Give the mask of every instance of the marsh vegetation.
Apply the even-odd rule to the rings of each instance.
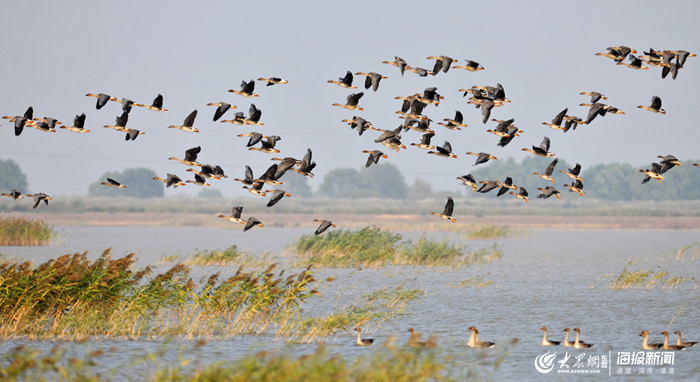
[[[52,227],[42,220],[31,220],[23,218],[8,218],[0,216],[0,246],[43,246],[50,245],[52,240],[58,235]]]

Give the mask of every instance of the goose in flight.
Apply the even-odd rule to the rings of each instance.
[[[230,216],[227,216],[222,214],[218,215],[219,218],[223,218],[233,223],[238,223],[243,224],[247,223],[245,221],[241,219],[242,209],[243,211],[243,206],[235,206],[232,208],[232,212]]]
[[[630,63],[626,63],[623,61],[618,62],[617,65],[623,65],[629,68],[639,70],[648,70],[648,67],[642,65],[643,61],[632,54],[630,54],[629,57]]]
[[[445,141],[442,147],[438,146],[434,147],[438,151],[428,151],[428,154],[433,154],[441,157],[450,158],[457,158],[457,155],[452,152],[452,148],[450,143],[447,141]]]
[[[496,182],[501,186],[497,194],[497,198],[501,196],[510,190],[517,190],[518,186],[514,185],[511,177],[506,177],[506,180],[503,182]]]
[[[400,69],[402,77],[404,74],[405,70],[408,66],[406,61],[401,58],[397,56],[395,56],[395,61],[383,61],[384,64],[389,64],[395,66],[396,66]]]
[[[534,174],[539,176],[540,177],[545,180],[550,181],[554,184],[554,179],[552,178],[552,174],[558,162],[558,158],[552,161],[546,168],[543,174],[538,173],[540,172],[535,172]]]
[[[143,104],[132,104],[135,106],[143,107],[154,111],[158,111],[160,112],[167,111],[169,110],[163,108],[163,96],[160,94],[158,94],[151,105],[150,106]]]
[[[233,120],[221,120],[221,123],[230,123],[238,125],[242,125],[246,124],[246,120],[247,121],[243,112],[236,112]]]
[[[661,183],[661,180],[664,180],[664,176],[661,172],[661,165],[658,163],[652,163],[652,169],[646,169],[644,170],[640,169],[639,172],[645,173],[645,178],[643,179],[642,184],[646,184],[652,179],[656,179],[658,183]]]
[[[501,187],[498,181],[479,181],[480,185],[481,183],[483,185],[475,192],[483,193],[487,193],[497,188]]]
[[[249,133],[243,134],[238,134],[238,137],[249,137],[249,140],[246,146],[247,147],[251,147],[255,145],[263,139],[267,139],[268,137],[257,132],[253,132]]]
[[[611,106],[599,103],[588,104],[583,102],[580,106],[585,106],[590,107],[589,112],[586,119],[585,124],[590,124],[594,120],[597,115],[605,116],[608,111],[613,107]]]
[[[591,96],[591,100],[590,103],[595,103],[599,101],[601,99],[605,100],[609,99],[602,94],[598,92],[592,91],[594,92],[581,92],[580,95],[586,95]]]
[[[249,108],[249,117],[244,121],[248,125],[264,125],[264,123],[260,123],[259,121],[261,117],[262,113],[262,111],[255,106],[252,102]]]
[[[660,155],[656,157],[662,159],[659,163],[663,165],[660,171],[661,174],[663,174],[672,168],[676,166],[681,166],[681,161],[676,158],[675,156],[671,155],[664,156]]]
[[[375,93],[378,89],[379,84],[382,79],[387,79],[387,77],[375,72],[363,73],[365,72],[358,72],[354,75],[362,75],[366,76],[365,83],[364,85],[366,89],[372,88]]]
[[[270,86],[278,84],[286,84],[289,82],[288,81],[281,78],[275,77],[272,77],[268,78],[258,78],[258,81],[268,82],[266,86]]]
[[[214,167],[210,165],[202,165],[201,167],[201,171],[198,171],[192,168],[189,168],[185,171],[192,172],[204,178],[215,179],[220,181],[221,177],[217,175],[216,171]]]
[[[227,91],[230,92],[238,94],[249,98],[258,97],[258,95],[253,93],[255,85],[255,83],[252,79],[248,82],[242,81],[241,86],[241,90],[237,90],[231,89]]]
[[[435,59],[436,62],[433,69],[433,75],[435,75],[442,70],[446,74],[450,68],[451,64],[458,61],[451,58],[447,56],[430,56],[426,59]]]
[[[577,162],[575,166],[573,169],[568,169],[568,172],[563,170],[560,170],[560,172],[565,174],[574,180],[578,180],[583,181],[583,179],[579,176],[581,169],[581,165]]]
[[[254,217],[250,216],[246,223],[243,231],[245,232],[249,230],[255,226],[264,227],[264,224]]]
[[[462,69],[470,71],[476,71],[485,70],[478,62],[470,60],[465,60],[465,65],[461,66],[454,66],[455,69]]]
[[[206,105],[211,106],[217,106],[217,110],[215,112],[213,119],[213,121],[217,121],[219,119],[230,109],[236,109],[236,106],[225,102],[220,102],[218,103],[209,103]]]
[[[517,194],[511,191],[510,194],[515,196],[517,198],[523,200],[527,203],[529,203],[529,197],[528,193],[525,188],[521,187],[520,186],[520,190]]]
[[[586,194],[583,190],[583,184],[581,180],[574,180],[571,185],[567,184],[564,184],[564,186],[570,189],[570,192],[575,192],[580,194],[580,196],[584,196]]]
[[[104,185],[115,188],[127,188],[127,186],[123,185],[119,182],[110,178],[107,178],[107,182],[101,182],[101,185]]]
[[[434,150],[435,148],[436,147],[430,144],[431,138],[436,134],[433,132],[430,133],[427,133],[423,134],[422,138],[420,143],[412,143],[409,145],[420,147],[418,148],[429,150]]]
[[[275,189],[277,190],[266,190],[267,193],[274,192],[272,196],[268,202],[266,206],[271,207],[278,203],[284,196],[291,197],[291,195],[285,191],[280,189]]]
[[[34,209],[36,209],[39,204],[43,200],[48,207],[48,201],[53,199],[50,196],[42,192],[41,193],[31,194],[25,195],[34,199],[33,208]]]
[[[106,105],[109,100],[117,102],[116,101],[118,100],[114,97],[110,97],[112,96],[103,93],[95,94],[89,93],[85,95],[88,96],[97,98],[96,105],[96,109],[99,110]]]
[[[128,132],[128,128],[127,130],[126,125],[128,122],[128,118],[129,114],[125,111],[120,115],[116,119],[115,125],[107,125],[103,126],[106,128],[110,128],[119,131],[124,132]]]
[[[188,132],[199,132],[199,130],[193,127],[194,122],[198,112],[196,109],[188,115],[184,121],[182,126],[170,125],[169,128],[174,128],[182,130]]]
[[[495,130],[488,129],[487,132],[491,133],[502,138],[510,137],[510,133],[511,127],[515,127],[511,124],[514,122],[514,119],[499,121],[493,118],[492,121],[497,121],[498,125]]]
[[[316,167],[316,162],[312,162],[312,153],[311,149],[307,149],[307,152],[302,160],[298,169],[293,167],[291,169],[301,175],[306,176],[313,178],[314,174],[310,172]]]
[[[421,77],[426,77],[429,75],[434,75],[434,73],[426,69],[418,67],[411,67],[407,65],[405,68],[407,70],[413,72],[417,74]]]
[[[21,199],[19,198],[24,198],[24,196],[22,196],[20,191],[18,191],[15,189],[11,189],[9,194],[7,193],[2,193],[1,196],[6,196],[11,198],[14,200]]]
[[[432,215],[435,215],[441,218],[446,220],[450,220],[451,222],[456,223],[456,220],[452,217],[454,206],[454,202],[451,196],[449,196],[448,195],[446,204],[443,213],[431,212]]]
[[[545,199],[549,198],[553,195],[555,195],[557,199],[561,199],[561,193],[555,188],[551,186],[548,186],[544,188],[536,188],[542,192],[538,195],[538,198]]]
[[[187,180],[186,183],[191,183],[195,185],[202,186],[211,186],[210,184],[206,183],[206,179],[198,174],[194,174],[195,181],[189,180]]]
[[[264,140],[260,141],[262,145],[260,148],[256,147],[250,147],[249,150],[255,150],[260,151],[266,153],[280,153],[281,150],[275,149],[276,142],[282,139],[278,136],[269,136]]]
[[[245,167],[245,174],[244,179],[235,178],[234,180],[242,183],[245,185],[252,185],[257,182],[254,182],[254,178],[252,170],[247,164]]]
[[[475,179],[472,174],[468,174],[460,177],[455,178],[461,181],[467,186],[472,188],[472,192],[474,193],[475,192],[477,188],[477,184]]]
[[[657,113],[666,114],[666,111],[662,108],[661,107],[662,103],[661,99],[657,96],[653,96],[652,98],[651,105],[649,106],[639,105],[638,108],[640,108],[648,110],[654,113]]]
[[[463,123],[463,117],[462,113],[458,110],[456,110],[455,115],[456,116],[452,119],[446,118],[442,120],[448,123],[438,122],[438,124],[444,126],[449,129],[452,130],[461,130],[460,126],[465,128],[468,127],[467,124]]]
[[[533,149],[523,148],[522,151],[527,151],[537,156],[544,157],[548,157],[555,156],[556,154],[549,152],[550,146],[550,140],[549,138],[545,136],[542,142],[539,147],[537,147],[533,145],[532,148]]]
[[[166,180],[162,178],[156,177],[154,177],[153,180],[158,180],[164,182],[168,188],[172,186],[173,188],[177,188],[179,186],[185,186],[186,184],[187,183],[183,183],[181,178],[176,175],[169,173],[168,172]]]
[[[363,150],[363,153],[365,153],[369,154],[369,156],[366,163],[366,168],[370,167],[373,164],[378,164],[380,158],[387,158],[387,155],[382,152],[383,151],[377,150],[370,151],[368,150]]]
[[[552,121],[551,123],[543,122],[541,123],[544,125],[548,126],[553,129],[558,130],[565,130],[565,128],[561,126],[562,123],[565,116],[568,111],[568,108],[566,108],[558,114],[557,115]]]
[[[243,188],[247,189],[250,193],[264,197],[266,196],[266,194],[262,189],[262,187],[264,183],[260,182],[254,182],[250,188],[246,185],[245,185],[241,188]]]
[[[201,146],[197,146],[189,149],[185,151],[185,158],[181,160],[175,157],[167,158],[170,160],[175,160],[181,163],[191,167],[198,166],[203,166],[197,162],[197,157],[201,150]]]
[[[490,160],[498,160],[498,158],[491,155],[491,154],[483,152],[478,153],[470,152],[465,153],[468,155],[473,155],[477,157],[477,158],[474,165],[473,166],[484,163],[488,162]]]
[[[352,129],[358,128],[357,129],[360,136],[368,129],[375,129],[371,122],[366,120],[363,118],[358,116],[354,116],[352,120],[346,119],[342,120],[342,122],[348,123]]]
[[[340,86],[344,88],[348,88],[357,89],[357,87],[352,85],[353,79],[353,75],[351,71],[347,71],[346,75],[344,77],[340,77],[338,81],[330,80],[326,81],[329,83],[333,83]]]
[[[86,117],[85,113],[80,114],[82,115],[77,115],[74,119],[74,121],[73,126],[69,126],[61,125],[60,128],[66,129],[73,132],[78,133],[88,133],[91,131],[89,130],[84,129],[84,125]]]
[[[360,99],[365,94],[362,92],[359,93],[354,93],[347,96],[346,100],[346,104],[344,104],[334,103],[333,106],[339,106],[345,108],[349,110],[361,110],[359,111],[365,110],[357,105]]]
[[[314,233],[316,235],[318,235],[324,232],[329,228],[332,227],[336,228],[337,226],[330,221],[326,220],[314,219],[315,223],[316,222],[322,223],[320,225]]]
[[[263,175],[257,179],[254,180],[257,184],[258,182],[270,185],[279,185],[284,183],[277,180],[278,178],[276,176],[278,172],[278,164],[275,163],[269,167]]]

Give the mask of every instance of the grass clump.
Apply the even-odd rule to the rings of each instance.
[[[628,271],[627,268],[634,262],[630,262],[625,266],[620,274],[613,281],[608,284],[608,289],[635,289],[644,288],[647,290],[654,288],[656,286],[660,286],[665,289],[675,290],[682,283],[689,281],[694,281],[694,278],[687,278],[675,276],[671,277],[668,272],[659,268],[659,271],[649,270],[642,270]]]
[[[335,230],[324,236],[305,235],[289,246],[287,250],[295,255],[293,263],[299,266],[305,266],[311,264],[326,267],[377,267],[389,265],[422,265],[439,266],[443,265],[460,266],[466,266],[476,263],[489,262],[501,257],[502,253],[499,246],[495,245],[491,247],[472,250],[462,244],[450,242],[447,238],[441,241],[436,241],[422,236],[415,242],[408,240],[402,241],[402,235],[383,231],[378,228],[366,227],[358,231],[344,230]]]
[[[521,230],[516,230],[506,227],[508,226],[490,225],[471,225],[468,230],[468,232],[464,234],[464,238],[472,240],[492,240],[502,238],[513,238],[525,236],[525,231]]]
[[[477,277],[469,278],[465,279],[455,286],[450,286],[453,288],[473,288],[480,289],[492,285],[492,280],[484,280],[483,276],[475,276]]]
[[[274,274],[275,264],[260,272],[246,273],[241,266],[235,274],[222,280],[218,272],[202,279],[199,284],[189,277],[189,268],[183,264],[177,264],[164,273],[153,276],[151,266],[134,272],[131,268],[135,253],[113,261],[108,249],[94,261],[87,260],[87,253],[62,256],[33,268],[30,262],[7,262],[0,265],[0,336],[11,337],[74,339],[89,336],[112,338],[121,336],[131,338],[178,335],[182,336],[221,335],[226,336],[246,332],[263,333],[267,327],[298,311],[307,299],[318,294],[318,284],[308,268],[297,274],[284,276],[285,271]]]
[[[42,220],[30,220],[22,218],[5,218],[0,216],[0,246],[46,246],[51,244],[51,240],[57,235],[53,228]]]

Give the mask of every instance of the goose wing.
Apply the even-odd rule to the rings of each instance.
[[[163,105],[163,96],[160,94],[158,94],[156,98],[154,100],[151,106],[155,108],[161,109]]]
[[[198,147],[191,148],[185,151],[185,160],[188,161],[192,161],[192,162],[196,161],[198,155],[201,150],[201,146],[196,146]]]
[[[546,152],[548,152],[550,147],[550,140],[549,138],[545,136],[540,146],[539,147]]]
[[[554,159],[547,167],[545,171],[545,175],[550,176],[551,176],[558,162],[558,158],[556,159]]]
[[[446,204],[444,210],[443,214],[447,216],[452,216],[454,207],[454,202],[452,197],[450,196],[448,196]]]
[[[183,124],[184,127],[192,127],[198,112],[196,109],[188,115],[184,121]]]
[[[244,206],[236,206],[232,208],[232,214],[231,216],[236,219],[240,219],[242,213],[243,207]]]

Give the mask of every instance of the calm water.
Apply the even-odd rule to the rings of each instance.
[[[534,369],[535,358],[548,350],[557,351],[557,362],[562,359],[566,350],[572,357],[568,363],[572,370],[575,356],[585,353],[584,363],[590,356],[612,356],[612,378],[629,378],[615,374],[617,352],[641,351],[640,330],[650,330],[650,343],[662,340],[658,332],[680,330],[687,340],[700,340],[700,299],[693,280],[674,290],[609,290],[604,286],[611,280],[606,275],[619,274],[629,261],[637,260],[629,269],[665,269],[673,276],[693,277],[700,274],[700,256],[691,262],[692,249],[683,262],[661,257],[682,246],[700,241],[700,233],[692,231],[569,231],[547,230],[537,232],[525,238],[496,240],[503,250],[503,258],[490,265],[456,270],[424,267],[393,267],[375,270],[335,269],[316,270],[319,277],[335,276],[337,280],[324,294],[325,299],[307,305],[304,311],[322,314],[336,305],[350,304],[355,296],[387,286],[397,286],[408,279],[405,288],[421,288],[432,294],[421,302],[408,304],[407,313],[395,322],[386,322],[370,335],[380,345],[393,335],[399,344],[408,340],[407,329],[411,327],[427,336],[437,334],[442,352],[459,354],[458,361],[470,364],[483,375],[496,380],[572,380],[581,376],[557,374],[558,363],[550,374],[541,374]],[[309,233],[308,229],[268,228],[246,232],[200,228],[65,227],[60,244],[48,247],[0,247],[0,254],[40,262],[68,253],[88,251],[92,259],[110,246],[115,257],[136,251],[140,266],[156,263],[161,257],[174,254],[185,257],[196,250],[222,249],[235,244],[241,249],[259,253],[267,251],[280,256],[292,240]],[[180,356],[192,359],[199,365],[239,358],[258,350],[285,346],[268,336],[242,336],[229,340],[211,342],[197,349],[191,341],[152,342],[142,341],[104,341],[80,344],[63,344],[69,351],[81,356],[89,349],[117,347],[116,351],[99,366],[119,379],[138,379],[148,366],[132,362],[150,351],[164,350],[163,363],[177,363]],[[659,374],[658,365],[647,380],[700,380],[700,348],[691,348],[675,354],[674,377]],[[549,340],[563,340],[562,328],[581,328],[582,340],[596,345],[590,349],[578,350],[570,348],[541,346],[543,324],[547,326]],[[367,348],[354,346],[354,331],[329,339],[329,351],[352,356],[380,351],[379,345]],[[498,369],[494,370],[494,349],[480,350],[466,347],[471,325],[479,329],[480,339],[497,341],[501,357],[505,350],[510,351]],[[449,287],[476,275],[493,282],[483,289]],[[461,240],[457,234],[427,233],[429,237]],[[293,345],[297,353],[312,352],[317,345]],[[462,241],[472,247],[491,246],[495,241]],[[0,352],[4,352],[23,341],[0,342]],[[32,342],[31,346],[49,348],[55,343]],[[345,291],[339,299],[337,289],[353,286],[352,292]],[[404,233],[404,238],[417,238],[421,233]],[[600,376],[588,378],[610,378],[605,368]],[[509,344],[512,338],[518,338],[517,344]],[[638,365],[631,371],[637,376]],[[200,273],[213,273],[209,268]]]

